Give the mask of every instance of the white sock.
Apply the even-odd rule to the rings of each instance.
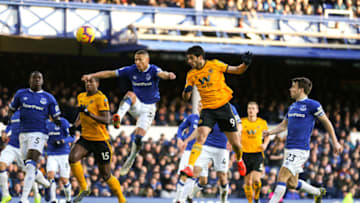
[[[286,191],[286,184],[284,183],[278,184],[280,183],[278,183],[275,190],[273,195],[270,201],[268,202],[271,203],[278,203],[280,200],[284,195]]]
[[[68,183],[64,185],[64,191],[66,199],[66,201],[71,201],[71,185],[69,181]]]
[[[124,102],[120,105],[118,110],[117,113],[120,117],[120,119],[122,119],[126,113],[130,108],[131,107],[130,104],[129,105],[126,101]]]
[[[315,195],[320,195],[320,189],[313,186],[309,184],[303,180],[301,180],[299,179],[298,183],[298,187],[295,189],[299,189],[304,191],[310,194]]]
[[[26,174],[24,180],[23,192],[21,197],[21,201],[25,201],[24,202],[28,200],[28,197],[32,187],[35,181],[36,163],[36,162],[32,160],[28,160],[26,161],[25,162],[25,170]]]
[[[39,194],[39,192],[38,185],[35,181],[32,187],[33,192],[34,194],[34,198],[36,198]]]
[[[50,187],[50,182],[44,177],[43,173],[39,170],[37,170],[35,180],[46,188]]]
[[[8,175],[7,170],[3,170],[5,171],[0,171],[0,185],[2,193],[3,198],[4,197],[9,196],[8,180]]]
[[[203,188],[203,186],[201,186],[199,182],[197,181],[199,180],[197,180],[194,185],[192,193],[192,197],[195,197],[199,191],[200,192]]]
[[[182,180],[179,180],[176,187],[175,200],[175,202],[178,201],[182,202],[184,199],[182,199],[183,197],[183,195],[185,184]]]
[[[225,203],[227,201],[228,193],[228,184],[227,184],[223,186],[219,185],[220,197],[221,203]]]
[[[54,179],[51,179],[50,182],[50,199],[51,203],[52,201],[56,201],[56,183]]]
[[[188,198],[193,199],[193,191],[192,193],[195,183],[196,185],[196,179],[188,178],[188,179],[185,186],[184,192],[185,198],[190,197]]]

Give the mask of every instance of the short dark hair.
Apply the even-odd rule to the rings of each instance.
[[[36,70],[32,72],[31,71],[30,77],[35,74],[38,74],[42,75],[42,73],[40,71]]]
[[[193,46],[189,48],[188,49],[186,53],[186,55],[195,55],[196,57],[203,56],[204,59],[205,55],[205,52],[201,46],[195,45],[197,46]]]
[[[135,52],[135,55],[145,55],[149,56],[149,52],[145,50],[139,50]]]
[[[311,91],[312,87],[312,83],[311,80],[305,77],[295,77],[297,78],[293,78],[291,81],[295,83],[298,83],[298,87],[304,89],[304,93],[307,95],[309,95]]]

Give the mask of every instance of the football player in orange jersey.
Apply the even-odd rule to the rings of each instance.
[[[205,142],[207,137],[216,123],[218,123],[221,131],[225,133],[236,154],[238,169],[241,175],[246,175],[246,168],[244,163],[241,158],[241,143],[236,121],[229,102],[231,100],[233,91],[228,87],[225,81],[224,73],[235,74],[241,74],[245,72],[251,63],[252,59],[252,55],[249,51],[242,56],[243,63],[237,66],[230,66],[218,60],[205,60],[205,53],[201,46],[193,46],[186,51],[187,63],[193,68],[187,73],[186,84],[182,95],[185,100],[189,100],[191,96],[193,86],[196,86],[200,95],[203,108],[201,112],[198,127],[196,131],[197,135],[196,141],[192,148],[189,160],[189,166],[182,170],[183,172],[190,175],[192,174],[192,169],[198,156],[201,154],[202,146]]]
[[[257,117],[259,110],[258,104],[253,101],[248,102],[247,110],[248,116],[241,119],[242,123],[241,143],[243,148],[242,149],[243,153],[242,157],[245,163],[247,169],[247,173],[245,177],[245,184],[244,189],[246,197],[249,203],[253,203],[253,198],[255,199],[255,203],[259,202],[260,193],[261,185],[261,176],[264,169],[263,160],[264,162],[264,156],[263,152],[266,148],[270,140],[269,136],[264,137],[264,143],[263,140],[263,131],[268,130],[267,122],[261,118]]]
[[[125,203],[126,200],[122,193],[119,181],[111,173],[111,168],[110,164],[112,155],[112,151],[110,143],[110,138],[106,128],[106,124],[109,124],[111,119],[109,104],[106,96],[102,92],[98,90],[99,80],[95,78],[89,80],[85,80],[85,84],[86,92],[80,93],[78,96],[78,111],[80,112],[75,123],[75,127],[81,124],[82,132],[79,139],[72,148],[69,156],[69,160],[72,172],[80,184],[81,189],[79,193],[73,201],[74,203],[79,202],[86,196],[90,194],[90,190],[87,185],[83,172],[83,169],[81,163],[81,159],[92,152],[94,155],[99,168],[101,177],[103,178],[117,197],[119,203]]]

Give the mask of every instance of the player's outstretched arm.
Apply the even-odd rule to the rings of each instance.
[[[252,53],[248,51],[244,54],[243,54],[241,58],[242,58],[242,64],[241,64],[237,66],[228,66],[228,68],[226,72],[232,74],[241,74],[245,72],[248,68],[250,65],[252,61],[252,57],[253,57]]]
[[[104,79],[109,78],[116,77],[116,71],[112,70],[108,70],[106,71],[102,71],[94,73],[88,74],[83,75],[81,79],[82,81],[91,80],[93,78]]]
[[[266,137],[270,135],[279,133],[285,131],[287,128],[288,123],[287,119],[284,119],[283,121],[272,130],[268,131],[263,131],[263,136]]]
[[[336,153],[340,153],[342,151],[342,147],[340,143],[338,141],[336,137],[336,135],[333,126],[330,121],[326,115],[321,115],[323,116],[319,116],[318,118],[321,122],[326,130],[330,135],[332,140],[333,148],[335,152]]]
[[[172,72],[162,71],[160,72],[158,72],[157,75],[159,78],[166,80],[172,80],[176,79],[176,75]]]

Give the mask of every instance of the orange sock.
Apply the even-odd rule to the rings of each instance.
[[[118,200],[119,203],[125,203],[126,201],[126,199],[123,194],[121,188],[120,184],[116,177],[112,176],[106,181],[110,188],[115,194],[117,196]]]
[[[87,184],[83,173],[83,169],[80,161],[78,161],[78,162],[70,164],[71,168],[71,170],[73,174],[76,178],[80,185],[81,190],[84,191],[88,190]]]
[[[253,201],[253,193],[252,186],[246,185],[244,187],[244,191],[247,199],[248,201],[248,203],[252,203]]]
[[[195,143],[192,147],[190,155],[188,164],[192,166],[194,166],[197,159],[200,155],[202,150],[202,145],[197,143]]]
[[[260,180],[260,182],[256,182],[253,184],[254,192],[255,190],[255,195],[254,199],[257,200],[258,200],[260,196],[261,186],[262,185],[261,182]]]

